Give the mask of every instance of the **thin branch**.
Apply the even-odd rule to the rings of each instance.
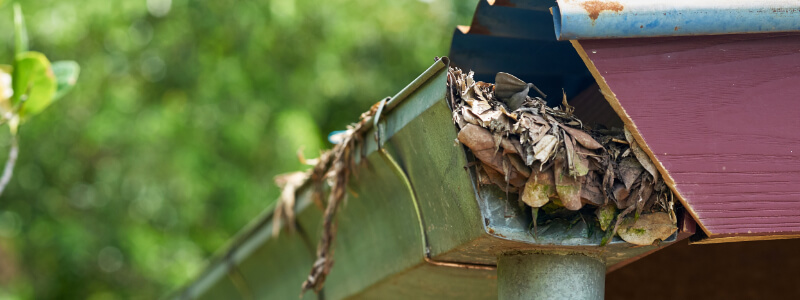
[[[9,153],[8,159],[5,165],[3,172],[2,177],[0,177],[0,195],[1,195],[10,181],[13,175],[14,166],[18,156],[18,143],[16,135],[11,134],[11,147]]]

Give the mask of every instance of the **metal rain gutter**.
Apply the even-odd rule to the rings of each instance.
[[[557,6],[551,7],[557,40],[673,36],[733,34],[800,31],[800,3],[796,0],[683,0],[663,1],[641,0],[557,0]]]
[[[216,253],[204,270],[191,282],[178,291],[174,291],[167,299],[200,299],[211,298],[219,293],[231,292],[219,287],[226,285],[220,282],[232,281],[231,288],[237,291],[239,296],[244,299],[254,298],[246,295],[252,294],[251,288],[236,275],[240,273],[237,267],[248,259],[255,257],[255,253],[267,243],[277,238],[272,235],[272,221],[275,204],[271,204],[263,211],[260,216],[250,223],[233,238],[229,244],[223,247],[223,251]],[[443,57],[425,71],[388,101],[383,109],[383,114],[387,114],[404,102],[417,90],[432,77],[439,73],[449,65],[449,58]],[[305,184],[298,193],[295,212],[298,216],[312,206],[311,189]],[[366,132],[372,128],[374,119],[370,119],[361,129]],[[368,153],[378,151],[378,146],[372,143]],[[301,281],[297,281],[297,287],[291,288],[299,294]],[[395,132],[384,132],[384,139],[391,137]],[[317,296],[312,293],[308,292],[304,299]],[[309,250],[312,255],[316,248],[316,243]],[[316,242],[317,236],[313,234],[311,241]],[[305,228],[311,232],[315,232],[313,228]],[[305,268],[309,266],[303,266],[302,272],[307,272]],[[278,256],[284,253],[271,253]]]

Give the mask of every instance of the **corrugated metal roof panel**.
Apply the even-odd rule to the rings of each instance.
[[[574,97],[592,84],[594,80],[578,54],[569,42],[557,41],[552,27],[552,16],[547,8],[553,5],[551,1],[480,1],[468,31],[465,33],[460,30],[454,32],[449,55],[452,64],[466,70],[474,70],[477,80],[493,82],[495,74],[500,71],[510,73],[528,82],[532,82],[542,89],[545,94],[549,95],[548,104],[553,105],[560,103],[562,89],[566,92],[568,98]]]

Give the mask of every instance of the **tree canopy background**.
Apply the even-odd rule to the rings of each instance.
[[[272,182],[274,175],[303,168],[295,156],[301,147],[306,157],[316,157],[320,149],[328,148],[327,133],[344,128],[375,102],[400,90],[433,62],[433,57],[445,55],[456,24],[468,24],[477,0],[404,0],[382,1],[360,0],[245,0],[190,1],[186,0],[21,0],[33,49],[44,53],[52,60],[76,60],[83,68],[76,89],[21,128],[20,156],[14,178],[0,201],[0,299],[154,299],[179,288],[200,273],[208,258],[241,228],[270,205],[280,192]],[[12,11],[8,3],[0,8],[0,63],[10,63],[13,45]],[[7,129],[0,134],[0,160],[5,160],[9,144]]]

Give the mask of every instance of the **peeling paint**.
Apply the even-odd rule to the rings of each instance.
[[[591,1],[587,1],[580,4],[588,13],[593,22],[597,20],[601,12],[608,10],[609,11],[620,12],[625,8],[619,2],[613,1],[606,1],[595,0]]]

